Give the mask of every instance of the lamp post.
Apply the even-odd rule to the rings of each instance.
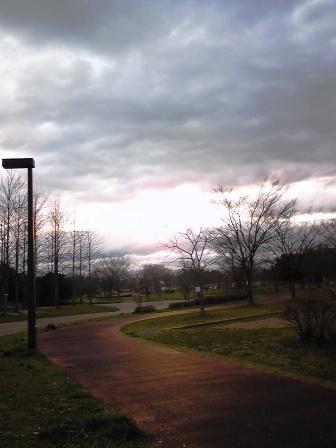
[[[34,236],[34,225],[33,202],[33,174],[32,169],[35,168],[35,162],[33,158],[15,158],[11,159],[2,159],[2,166],[6,169],[20,169],[27,168],[28,172],[28,347],[31,351],[36,349],[36,297],[35,274]]]

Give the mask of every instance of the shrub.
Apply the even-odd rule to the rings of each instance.
[[[51,323],[47,325],[44,329],[44,331],[52,331],[57,329],[57,326],[55,324]]]
[[[319,345],[332,342],[332,343],[336,343],[336,301],[330,299],[314,298],[306,298],[304,299],[297,300],[288,304],[282,314],[282,318],[288,321],[295,329],[301,342],[313,342],[319,344]]]
[[[171,309],[175,309],[191,307],[195,306],[195,301],[193,300],[189,300],[189,302],[180,301],[176,302],[173,302],[168,305],[168,308]]]
[[[146,313],[153,312],[157,311],[156,307],[151,305],[147,305],[149,306],[137,306],[134,311],[134,313]]]

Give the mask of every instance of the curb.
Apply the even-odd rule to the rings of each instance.
[[[245,316],[232,318],[206,322],[190,324],[182,326],[168,328],[163,331],[173,330],[186,329],[195,327],[206,326],[224,323],[229,323],[242,320],[246,320],[255,318],[272,316],[273,315],[277,315],[281,313],[283,311],[274,311],[276,312],[271,312],[262,314],[252,315]]]

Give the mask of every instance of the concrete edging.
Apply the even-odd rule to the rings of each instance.
[[[195,327],[206,326],[223,323],[229,323],[242,320],[246,320],[254,318],[272,316],[272,315],[276,315],[281,313],[281,311],[274,311],[276,312],[263,313],[265,314],[251,315],[245,316],[218,320],[199,323],[190,324],[182,326],[168,328],[163,331],[173,330],[186,329]]]

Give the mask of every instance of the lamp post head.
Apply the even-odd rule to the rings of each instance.
[[[2,159],[2,167],[6,169],[12,169],[31,168],[35,168],[35,162],[33,158],[11,158],[9,159]]]

